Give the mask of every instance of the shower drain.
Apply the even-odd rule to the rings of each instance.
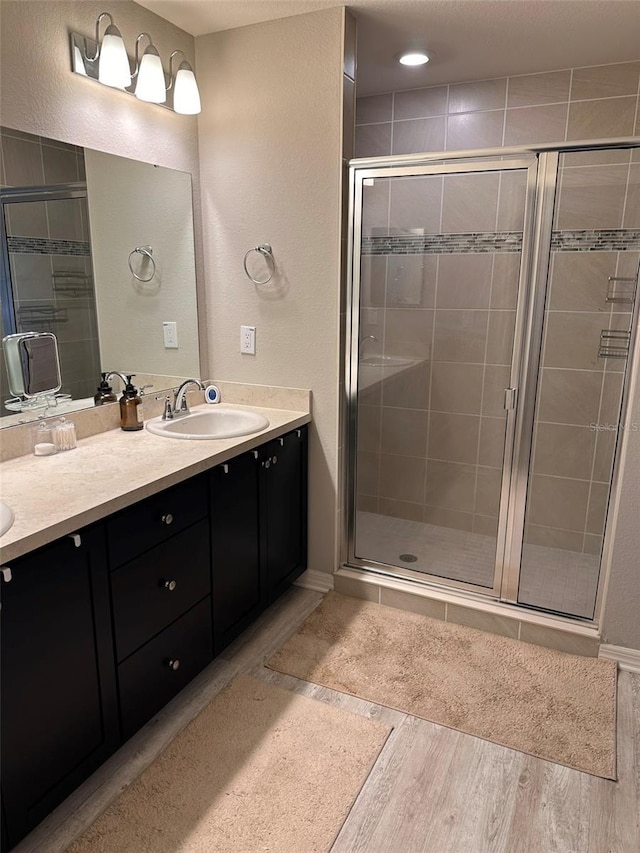
[[[411,563],[412,563],[417,561],[417,557],[415,555],[406,553],[408,554],[403,554],[399,555],[399,559],[404,562]]]

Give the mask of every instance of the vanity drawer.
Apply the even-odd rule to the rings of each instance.
[[[128,738],[151,718],[162,707],[213,660],[211,598],[207,597],[122,663],[118,667],[120,710],[123,738]]]
[[[211,592],[209,525],[208,520],[203,520],[117,569],[111,576],[112,599],[117,659],[121,661],[175,620]]]
[[[107,520],[107,535],[110,563],[112,569],[130,560],[152,547],[163,542],[208,515],[208,507],[206,475],[200,475],[163,491],[144,500],[118,513]]]

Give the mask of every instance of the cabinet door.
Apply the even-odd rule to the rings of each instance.
[[[11,563],[13,579],[2,585],[1,636],[2,792],[9,844],[15,844],[118,747],[117,710],[103,528],[98,525],[82,532],[80,548],[69,536]]]
[[[266,604],[274,600],[306,568],[307,546],[307,429],[299,429],[270,442],[261,449],[261,540],[263,580]]]
[[[210,483],[211,506],[213,619],[216,654],[246,627],[260,609],[260,574],[258,518],[258,477],[259,465],[256,452],[251,451],[212,469]]]

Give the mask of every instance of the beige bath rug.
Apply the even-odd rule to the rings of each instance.
[[[420,717],[544,759],[609,779],[616,779],[616,662],[567,654],[396,609],[330,593],[297,632],[267,664],[272,669]]]
[[[390,731],[387,726],[246,677],[238,677],[185,729],[153,763],[69,849],[67,853],[255,853],[313,853],[330,849]]]

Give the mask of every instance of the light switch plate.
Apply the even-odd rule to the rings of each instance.
[[[164,346],[166,349],[173,348],[179,348],[178,342],[177,323],[174,321],[163,321],[162,325],[163,329],[164,342]]]

